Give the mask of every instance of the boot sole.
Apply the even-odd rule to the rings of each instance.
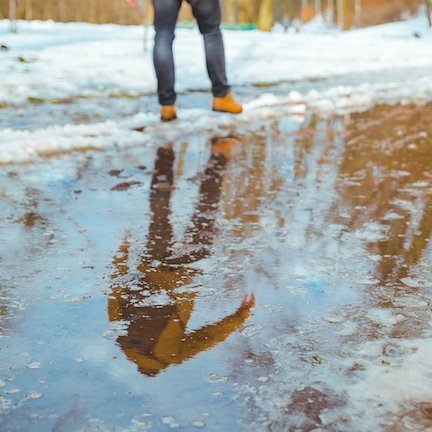
[[[216,112],[227,113],[237,115],[242,113],[243,111],[244,110],[237,112],[236,112],[225,110],[218,109],[212,108],[212,111]]]
[[[160,120],[163,122],[169,122],[177,119],[177,116],[175,116],[173,117],[168,118],[160,117]]]

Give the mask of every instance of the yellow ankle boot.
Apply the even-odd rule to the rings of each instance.
[[[177,118],[176,111],[174,105],[167,105],[161,107],[160,117],[162,121],[168,122],[176,119]]]
[[[214,111],[225,112],[235,114],[240,114],[243,110],[242,106],[236,103],[233,97],[231,92],[229,92],[223,97],[213,97],[213,103],[212,107]]]

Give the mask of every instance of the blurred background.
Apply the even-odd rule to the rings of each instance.
[[[286,29],[291,26],[298,26],[309,21],[318,16],[322,16],[324,21],[330,26],[334,26],[346,30],[356,27],[361,27],[388,22],[397,21],[406,17],[419,13],[419,8],[426,12],[430,7],[430,0],[221,0],[223,11],[223,20],[228,26],[240,28],[258,28],[262,30],[271,30],[276,22]],[[0,0],[0,18],[8,18],[12,15],[20,19],[31,19],[45,20],[50,19],[64,22],[79,21],[102,23],[137,24],[144,22],[150,23],[152,19],[151,0]],[[184,1],[180,14],[180,20],[186,25],[193,20],[189,5]]]

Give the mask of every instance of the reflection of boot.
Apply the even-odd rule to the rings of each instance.
[[[176,111],[174,105],[167,105],[161,107],[160,116],[161,120],[166,122],[174,120],[177,118]]]
[[[241,142],[238,138],[234,137],[228,136],[229,137],[217,138],[212,139],[211,148],[211,153],[216,156],[220,155],[224,156],[228,161],[231,156],[232,149]]]
[[[232,113],[233,114],[240,114],[243,110],[241,105],[236,103],[233,97],[231,92],[229,92],[223,97],[213,97],[213,110],[215,111]]]

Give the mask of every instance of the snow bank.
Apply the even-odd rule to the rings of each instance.
[[[29,96],[47,99],[56,99],[81,95],[121,92],[153,92],[156,86],[152,62],[152,51],[153,29],[149,33],[149,51],[143,52],[142,42],[143,36],[141,27],[129,27],[114,25],[96,25],[80,23],[20,22],[18,35],[7,33],[8,22],[3,20],[0,24],[0,41],[11,49],[1,53],[0,72],[3,81],[0,90],[0,103],[24,103]],[[406,22],[386,25],[344,33],[314,34],[310,33],[288,34],[226,31],[224,35],[226,44],[230,80],[233,85],[313,78],[323,78],[345,74],[387,70],[410,67],[432,67],[432,32],[428,31],[426,21],[420,18]],[[197,30],[180,29],[177,33],[175,45],[178,91],[210,87],[205,71],[201,38]],[[424,35],[420,39],[412,37],[414,32]]]
[[[7,129],[0,130],[0,164],[20,163],[33,161],[38,158],[72,151],[99,150],[116,147],[130,147],[152,143],[174,141],[194,133],[206,132],[210,135],[223,131],[258,130],[264,123],[288,116],[302,119],[306,111],[313,111],[325,116],[362,111],[380,103],[425,103],[432,100],[432,79],[425,78],[402,88],[396,88],[392,85],[383,86],[366,84],[349,87],[336,87],[323,92],[313,90],[306,93],[291,92],[285,97],[279,97],[270,93],[265,93],[244,105],[244,113],[238,116],[224,115],[201,109],[186,109],[181,111],[179,120],[174,124],[161,124],[156,113],[141,113],[121,122],[110,121],[87,125],[78,125],[54,126],[31,131]],[[136,132],[134,128],[144,128],[143,132]]]
[[[417,18],[410,21],[343,33],[333,31],[320,34],[305,31],[297,34],[225,31],[225,36],[230,80],[234,86],[272,83],[311,80],[307,91],[287,92],[286,96],[271,94],[259,94],[260,89],[254,90],[256,97],[246,105],[245,113],[235,120],[200,110],[186,110],[181,113],[181,121],[167,129],[159,124],[154,103],[153,112],[138,115],[125,123],[105,122],[84,126],[54,126],[33,131],[0,130],[0,163],[22,162],[31,160],[38,156],[80,149],[119,146],[141,145],[153,138],[152,134],[179,136],[187,132],[245,125],[254,122],[314,109],[324,113],[366,109],[376,103],[425,102],[432,100],[432,36],[425,19]],[[80,23],[18,22],[19,34],[8,34],[8,22],[4,20],[0,22],[0,42],[8,46],[9,50],[0,52],[0,105],[25,106],[29,100],[48,101],[79,97],[119,95],[140,95],[154,92],[156,82],[153,70],[151,48],[145,53],[142,46],[142,28],[137,26],[97,25]],[[175,46],[178,91],[205,89],[209,87],[200,35],[197,30],[178,30]],[[314,83],[330,79],[344,76],[349,85],[329,84],[325,90],[314,90]],[[368,83],[368,73],[386,74],[379,82]],[[143,135],[130,130],[131,124],[148,127]],[[148,40],[152,46],[153,33],[151,29]],[[411,70],[416,70],[415,79],[410,79]]]

